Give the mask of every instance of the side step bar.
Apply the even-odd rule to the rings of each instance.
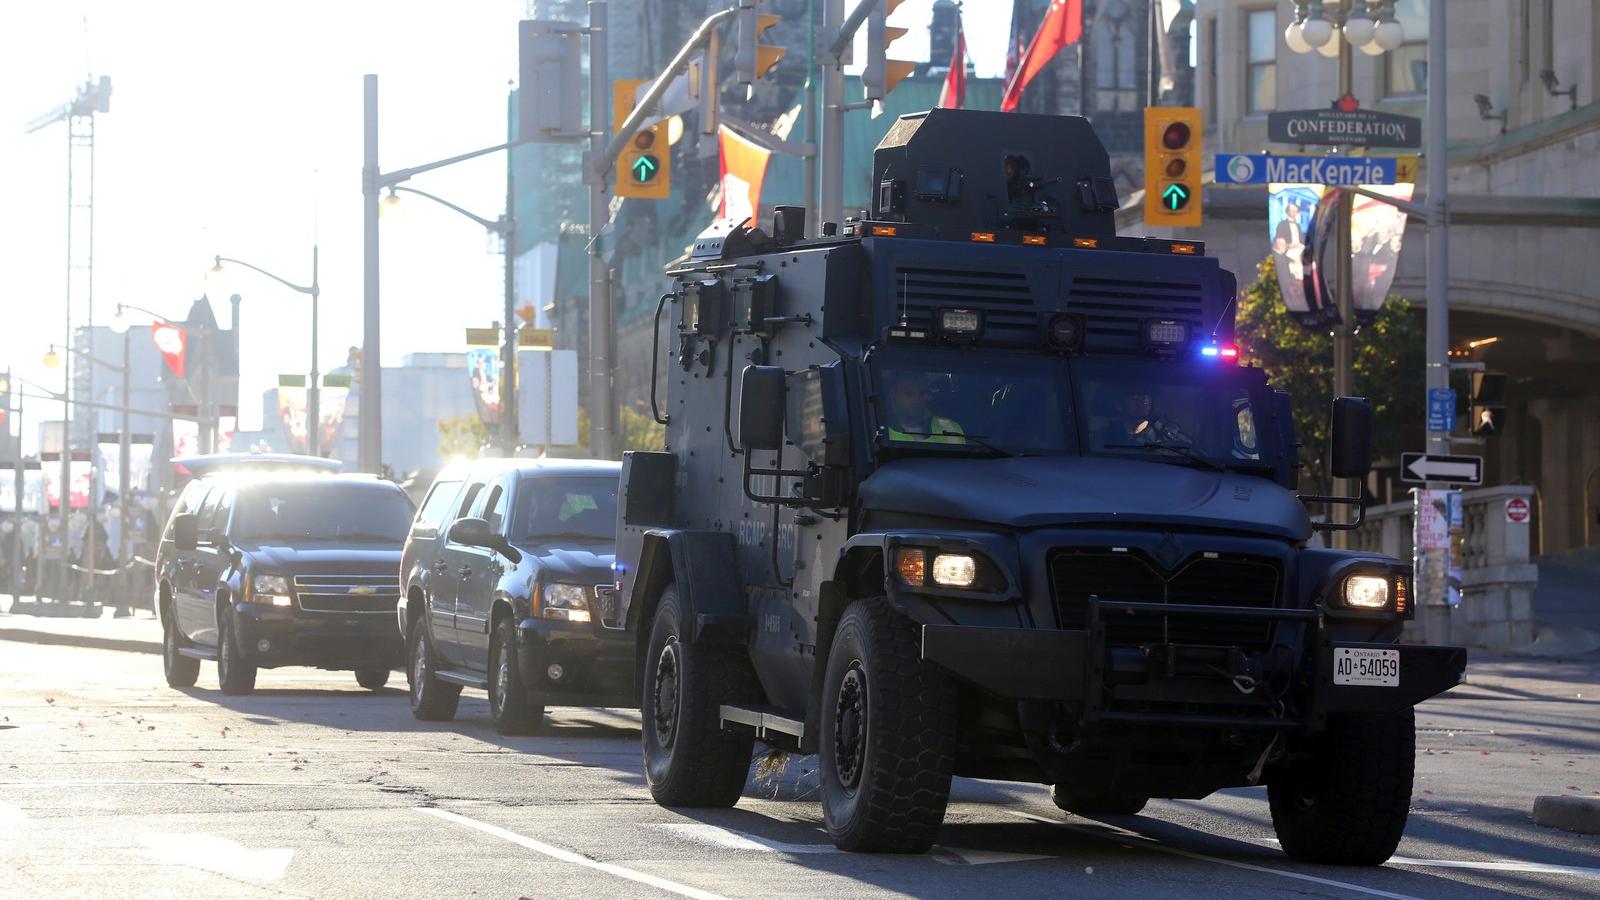
[[[775,707],[724,704],[720,708],[720,715],[723,727],[733,724],[754,728],[757,737],[766,740],[774,733],[791,737],[797,742],[804,743],[805,729],[803,720],[794,718],[786,712]]]
[[[178,648],[178,654],[185,657],[207,661],[215,661],[219,658],[217,651],[205,648],[188,646]]]
[[[441,681],[478,689],[487,689],[488,685],[487,679],[461,672],[448,670],[434,672],[435,677]]]

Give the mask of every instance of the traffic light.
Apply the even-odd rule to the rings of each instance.
[[[765,76],[786,54],[786,48],[760,45],[761,34],[781,20],[779,16],[759,13],[759,7],[764,0],[741,0],[738,13],[738,44],[735,55],[735,63],[738,83],[748,85]]]
[[[908,29],[886,25],[886,18],[905,0],[880,0],[869,14],[867,46],[868,59],[861,75],[866,100],[872,103],[872,116],[876,117],[882,113],[882,101],[903,79],[914,71],[917,63],[887,58],[888,45],[908,33]]]
[[[639,129],[620,152],[616,162],[616,194],[620,197],[636,199],[667,199],[670,194],[670,168],[671,158],[666,119]],[[644,80],[620,79],[614,82],[612,132],[616,132],[634,108],[637,89],[648,82]]]
[[[1475,371],[1472,375],[1472,384],[1470,414],[1470,432],[1476,436],[1500,435],[1504,429],[1506,412],[1505,403],[1505,389],[1507,376],[1502,373]]]
[[[1202,224],[1201,185],[1202,167],[1202,127],[1199,109],[1186,107],[1146,107],[1145,112],[1145,222],[1147,226],[1196,227]]]

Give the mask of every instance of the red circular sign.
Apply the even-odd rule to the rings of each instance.
[[[1506,501],[1505,514],[1508,522],[1521,524],[1528,521],[1530,514],[1530,506],[1526,500],[1519,498],[1513,498]]]

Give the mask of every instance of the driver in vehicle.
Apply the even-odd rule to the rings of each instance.
[[[889,440],[932,443],[967,444],[964,430],[955,420],[931,414],[929,377],[926,373],[910,371],[889,372],[887,380],[889,402],[887,427]]]
[[[1106,447],[1118,444],[1160,444],[1167,443],[1187,445],[1193,443],[1188,435],[1173,422],[1155,414],[1153,395],[1146,393],[1129,393],[1122,398],[1119,405],[1117,420],[1119,427],[1115,426],[1102,442]]]

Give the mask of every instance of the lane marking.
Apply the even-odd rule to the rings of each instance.
[[[1111,842],[1122,843],[1133,841],[1137,847],[1167,854],[1290,879],[1318,884],[1364,894],[1400,900],[1422,900],[1416,896],[1385,891],[1352,883],[1212,856],[1165,845],[1136,832],[1103,824],[1094,828],[1054,820],[1026,812],[1007,810],[1012,815],[1032,821],[1063,828]]]
[[[681,896],[703,900],[728,900],[722,896],[618,865],[596,861],[580,854],[526,837],[511,831],[435,807],[415,807],[419,811],[491,835],[561,861],[595,870]]]
[[[292,848],[254,850],[222,836],[206,834],[149,833],[140,835],[138,841],[145,846],[145,855],[162,862],[211,872],[225,876],[270,882],[281,880],[295,853]]]
[[[1600,868],[1550,864],[1530,863],[1513,860],[1484,861],[1435,859],[1422,859],[1394,856],[1386,863],[1392,865],[1470,869],[1527,873],[1569,875],[1590,880],[1600,880]]]

